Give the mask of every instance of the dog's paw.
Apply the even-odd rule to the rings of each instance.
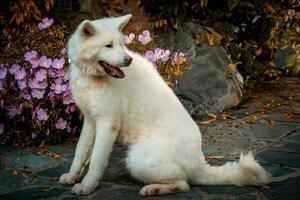
[[[143,197],[154,196],[154,195],[158,195],[160,191],[160,186],[159,188],[157,184],[157,187],[153,187],[153,185],[146,185],[148,186],[144,186],[139,192],[139,195]]]
[[[85,185],[82,183],[77,183],[79,184],[75,184],[73,187],[71,192],[77,195],[88,195],[94,191],[96,187],[95,186]]]
[[[59,179],[59,183],[62,184],[74,184],[77,177],[75,175],[68,173],[64,173],[66,174],[61,175]]]

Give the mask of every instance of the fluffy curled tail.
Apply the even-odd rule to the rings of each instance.
[[[194,181],[196,184],[213,185],[220,185],[231,184],[240,186],[245,185],[262,185],[266,184],[270,182],[270,177],[269,173],[262,168],[257,161],[255,161],[253,156],[251,152],[244,156],[242,153],[238,162],[229,162],[221,166],[211,166],[207,163],[196,171],[197,175],[196,174]]]

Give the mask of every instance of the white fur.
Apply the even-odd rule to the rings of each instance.
[[[72,192],[85,195],[91,193],[96,187],[104,172],[112,148],[115,140],[123,144],[129,145],[128,154],[126,160],[127,167],[134,178],[152,185],[143,187],[140,195],[165,194],[167,188],[174,188],[174,183],[179,183],[176,191],[184,191],[188,190],[187,182],[197,184],[210,184],[261,185],[269,182],[268,174],[254,159],[251,153],[245,156],[242,155],[238,163],[228,163],[222,166],[215,167],[207,164],[201,149],[201,134],[198,127],[172,91],[165,83],[152,64],[140,55],[126,49],[123,43],[123,36],[119,30],[125,25],[131,16],[127,15],[119,18],[109,18],[93,21],[84,21],[72,36],[69,42],[69,52],[71,76],[70,82],[74,100],[84,115],[84,124],[70,172],[61,176],[60,183],[73,184],[80,175],[81,170],[90,157],[89,169],[82,182],[74,186]],[[115,79],[106,74],[98,63],[98,60],[104,60],[109,63],[121,67],[125,74],[125,79]],[[129,67],[122,67],[122,59],[129,55],[134,59]],[[84,37],[81,32],[84,27],[93,28],[94,34],[89,37]],[[161,192],[153,193],[153,188],[157,188],[161,184]],[[104,46],[113,41],[114,47],[109,49]],[[162,183],[157,185],[152,183]]]

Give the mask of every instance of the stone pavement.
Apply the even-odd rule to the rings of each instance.
[[[257,87],[255,93],[250,92],[241,106],[222,114],[218,114],[216,120],[212,120],[208,125],[199,125],[203,135],[203,150],[209,163],[217,165],[237,159],[241,151],[246,152],[252,149],[256,158],[273,176],[273,182],[267,186],[262,187],[212,186],[192,186],[190,192],[156,197],[150,197],[146,199],[168,200],[200,199],[231,200],[300,200],[300,178],[300,82],[287,81],[282,85],[262,90]],[[6,147],[0,147],[0,200],[29,200],[36,199],[61,200],[94,199],[116,200],[121,199],[132,200],[143,199],[137,195],[142,185],[132,179],[124,169],[123,159],[125,152],[121,147],[116,147],[111,158],[110,163],[103,180],[92,195],[83,197],[70,194],[71,186],[58,185],[58,176],[67,171],[74,155],[74,145],[65,144],[57,146],[48,146],[44,149],[29,149],[19,150]]]

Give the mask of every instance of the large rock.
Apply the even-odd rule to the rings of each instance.
[[[178,77],[179,85],[178,90],[178,94],[181,98],[184,105],[185,105],[192,115],[196,115],[200,117],[207,112],[218,112],[231,107],[235,106],[240,102],[242,97],[243,79],[237,70],[230,70],[229,65],[229,59],[225,49],[221,46],[208,46],[204,40],[199,46],[194,42],[195,35],[200,35],[205,39],[205,33],[202,27],[198,24],[190,22],[186,22],[175,32],[171,30],[162,33],[158,33],[160,36],[159,43],[166,48],[178,50],[188,53],[188,63],[192,66],[190,70],[186,72],[180,77]]]

